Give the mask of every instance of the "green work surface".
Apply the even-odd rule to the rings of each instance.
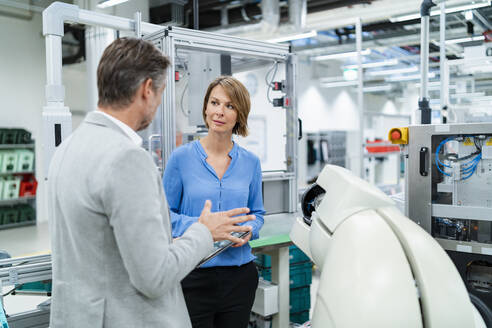
[[[264,224],[260,232],[259,239],[254,240],[249,242],[249,245],[254,248],[277,245],[284,244],[290,244],[291,242],[289,235],[291,229],[295,221],[297,213],[284,213],[280,214],[266,215],[264,218]]]
[[[266,237],[255,240],[249,242],[250,247],[254,248],[257,247],[261,247],[274,245],[278,244],[289,243],[291,242],[289,235],[276,235],[274,236]]]

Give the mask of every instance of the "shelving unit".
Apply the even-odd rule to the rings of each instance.
[[[0,128],[0,229],[6,229],[36,224],[36,196],[37,182],[35,176],[35,144],[30,132],[24,129]]]

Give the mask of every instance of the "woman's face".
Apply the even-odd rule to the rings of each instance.
[[[233,129],[237,121],[237,112],[229,97],[221,85],[217,85],[212,90],[209,97],[205,113],[206,115],[206,121],[209,127],[209,131],[212,131],[220,133],[228,133],[232,134]]]

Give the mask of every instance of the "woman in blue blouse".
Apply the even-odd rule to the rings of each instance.
[[[248,91],[241,82],[231,76],[221,76],[210,84],[205,95],[202,113],[209,134],[201,139],[177,148],[172,154],[166,166],[163,182],[171,214],[173,237],[180,237],[191,224],[197,221],[206,200],[212,200],[212,211],[224,211],[235,208],[246,207],[256,216],[256,220],[243,223],[252,226],[252,232],[245,237],[242,243],[234,245],[189,274],[182,282],[183,291],[192,323],[194,328],[247,328],[258,282],[258,275],[248,241],[259,237],[259,231],[263,224],[264,211],[262,197],[261,168],[259,158],[232,141],[232,134],[248,136],[247,120],[250,109],[250,99]]]

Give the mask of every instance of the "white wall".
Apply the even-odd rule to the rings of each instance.
[[[36,175],[39,179],[37,205],[39,221],[45,218],[44,196],[44,185],[40,178],[42,170],[41,151],[41,137],[42,107],[44,103],[45,67],[45,54],[44,39],[42,35],[41,14],[34,14],[33,19],[29,20],[0,16],[0,39],[2,46],[0,53],[0,97],[1,101],[0,122],[0,127],[21,127],[31,131],[36,141]]]
[[[45,93],[46,71],[44,38],[42,34],[42,15],[34,12],[32,20],[28,20],[0,15],[0,40],[2,45],[0,51],[0,97],[2,101],[0,109],[0,127],[21,127],[31,131],[36,141],[36,176],[38,180],[37,215],[38,222],[47,221],[47,213],[45,195],[45,185],[42,178],[43,166],[41,145],[42,127],[42,108],[45,103]],[[65,103],[72,110],[73,130],[77,127],[83,119],[87,111],[94,108],[87,108],[87,75],[86,62],[63,67],[63,79],[66,91]],[[107,10],[106,13],[129,18],[133,18],[133,13],[137,10],[142,11],[142,21],[148,21],[148,1],[131,0],[127,3]],[[83,8],[87,0],[79,3]]]

